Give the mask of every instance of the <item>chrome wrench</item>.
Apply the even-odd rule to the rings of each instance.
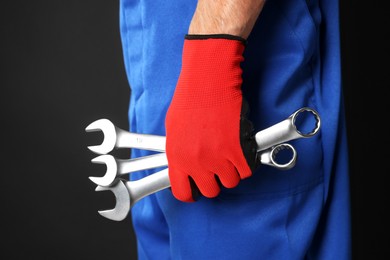
[[[116,203],[113,209],[97,211],[99,214],[108,219],[116,221],[120,221],[126,218],[130,210],[134,204],[146,196],[167,188],[171,186],[168,173],[168,168],[162,170],[138,180],[132,181],[126,181],[122,179],[115,179],[112,186],[102,186],[98,185],[95,191],[111,191],[114,195],[116,199]],[[266,159],[272,161],[273,154],[278,152],[281,149],[294,149],[290,144],[278,144],[275,149],[271,148],[263,151],[261,157],[269,159]],[[287,167],[294,167],[296,155],[293,158],[294,162],[289,162]]]
[[[320,118],[318,113],[313,109],[307,107],[303,107],[295,112],[286,119],[270,127],[256,133],[255,137],[258,147],[258,151],[267,149],[275,145],[299,138],[307,138],[316,134],[320,128]],[[165,152],[165,136],[154,135],[150,134],[143,134],[131,133],[116,126],[109,120],[104,118],[95,121],[86,127],[85,131],[88,132],[102,131],[104,136],[103,142],[99,145],[91,146],[87,146],[91,151],[98,154],[106,154],[117,148],[133,148],[142,149],[160,152]],[[300,118],[304,116],[304,114],[312,115],[314,120],[314,127],[310,128],[310,131],[305,131],[297,124]]]
[[[109,154],[101,155],[92,159],[92,163],[105,164],[106,168],[106,173],[101,177],[88,177],[91,181],[100,186],[110,186],[114,183],[115,179],[123,175],[138,171],[167,166],[168,164],[167,158],[165,153],[158,153],[152,155],[126,160],[116,158]],[[260,163],[275,167],[281,170],[286,170],[291,168],[295,165],[297,156],[296,151],[292,145],[284,143],[277,145],[265,150],[258,152],[258,159]],[[287,162],[282,162],[278,156],[279,152],[283,150],[290,150],[289,159]]]

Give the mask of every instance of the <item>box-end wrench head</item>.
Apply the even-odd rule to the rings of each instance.
[[[91,132],[102,131],[104,136],[103,142],[99,145],[92,146],[88,146],[88,149],[97,154],[106,154],[110,152],[116,148],[132,148],[148,150],[152,151],[165,152],[165,137],[153,135],[132,133],[122,129],[114,125],[110,120],[104,118],[95,121],[88,125],[85,130],[87,132]]]
[[[292,114],[286,119],[259,132],[255,134],[255,139],[258,146],[258,152],[269,148],[276,144],[283,143],[296,139],[301,138],[308,138],[313,136],[319,131],[321,123],[319,113],[312,108],[304,107],[299,109]]]
[[[279,144],[260,152],[259,153],[260,158],[259,159],[262,164],[268,165],[276,168],[280,170],[287,170],[292,168],[295,166],[297,159],[297,153],[294,147],[291,145],[287,143],[282,143],[284,144]]]

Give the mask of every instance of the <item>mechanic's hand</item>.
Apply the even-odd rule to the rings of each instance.
[[[182,60],[182,69],[173,98],[166,117],[166,152],[168,160],[170,182],[173,195],[179,200],[187,202],[193,202],[199,192],[209,198],[217,196],[220,192],[220,185],[230,188],[236,187],[241,179],[249,177],[256,166],[256,150],[257,146],[252,134],[253,130],[251,122],[246,119],[245,115],[248,110],[247,105],[243,98],[241,89],[242,81],[242,72],[240,64],[243,60],[243,52],[245,48],[245,41],[241,38],[229,35],[187,35],[184,44]]]

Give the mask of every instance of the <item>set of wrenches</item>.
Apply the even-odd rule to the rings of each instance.
[[[103,134],[103,141],[100,145],[88,146],[88,149],[98,155],[90,162],[106,165],[106,173],[101,177],[89,177],[90,180],[97,185],[95,191],[111,191],[114,195],[116,199],[115,207],[111,209],[97,211],[100,215],[108,219],[116,221],[121,221],[125,219],[129,213],[132,206],[144,197],[164,189],[170,187],[170,183],[168,173],[168,163],[165,151],[165,136],[146,134],[133,133],[120,128],[113,124],[110,120],[104,118],[95,121],[88,125],[84,131],[91,132],[101,131]],[[288,170],[295,166],[297,159],[297,153],[294,147],[286,142],[300,138],[308,138],[314,135],[319,131],[321,123],[319,114],[313,109],[306,107],[299,109],[282,121],[256,133],[255,138],[257,145],[257,159],[262,164],[270,166],[282,170]],[[109,153],[115,149],[121,148],[149,150],[155,152],[151,155],[137,158],[125,159],[116,158]],[[125,176],[135,172],[150,169],[161,168],[163,169],[138,180],[130,181]]]

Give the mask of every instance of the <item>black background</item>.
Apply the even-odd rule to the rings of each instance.
[[[102,135],[85,133],[84,128],[94,120],[104,117],[109,118],[121,128],[127,129],[127,110],[130,92],[124,70],[119,33],[118,1],[88,0],[61,0],[9,1],[0,0],[0,62],[1,152],[0,196],[1,200],[0,259],[135,259],[136,253],[134,235],[129,217],[118,223],[99,216],[97,210],[113,207],[114,199],[110,194],[94,192],[95,185],[87,178],[104,169],[90,162],[94,155],[87,149],[88,145],[100,143]],[[389,204],[386,177],[389,172],[387,153],[389,144],[387,122],[389,78],[389,10],[383,6],[384,2],[341,0],[341,29],[344,87],[348,127],[351,167],[351,183],[353,242],[353,259],[383,259],[389,252],[385,211]],[[128,151],[119,151],[116,156],[127,157]]]

